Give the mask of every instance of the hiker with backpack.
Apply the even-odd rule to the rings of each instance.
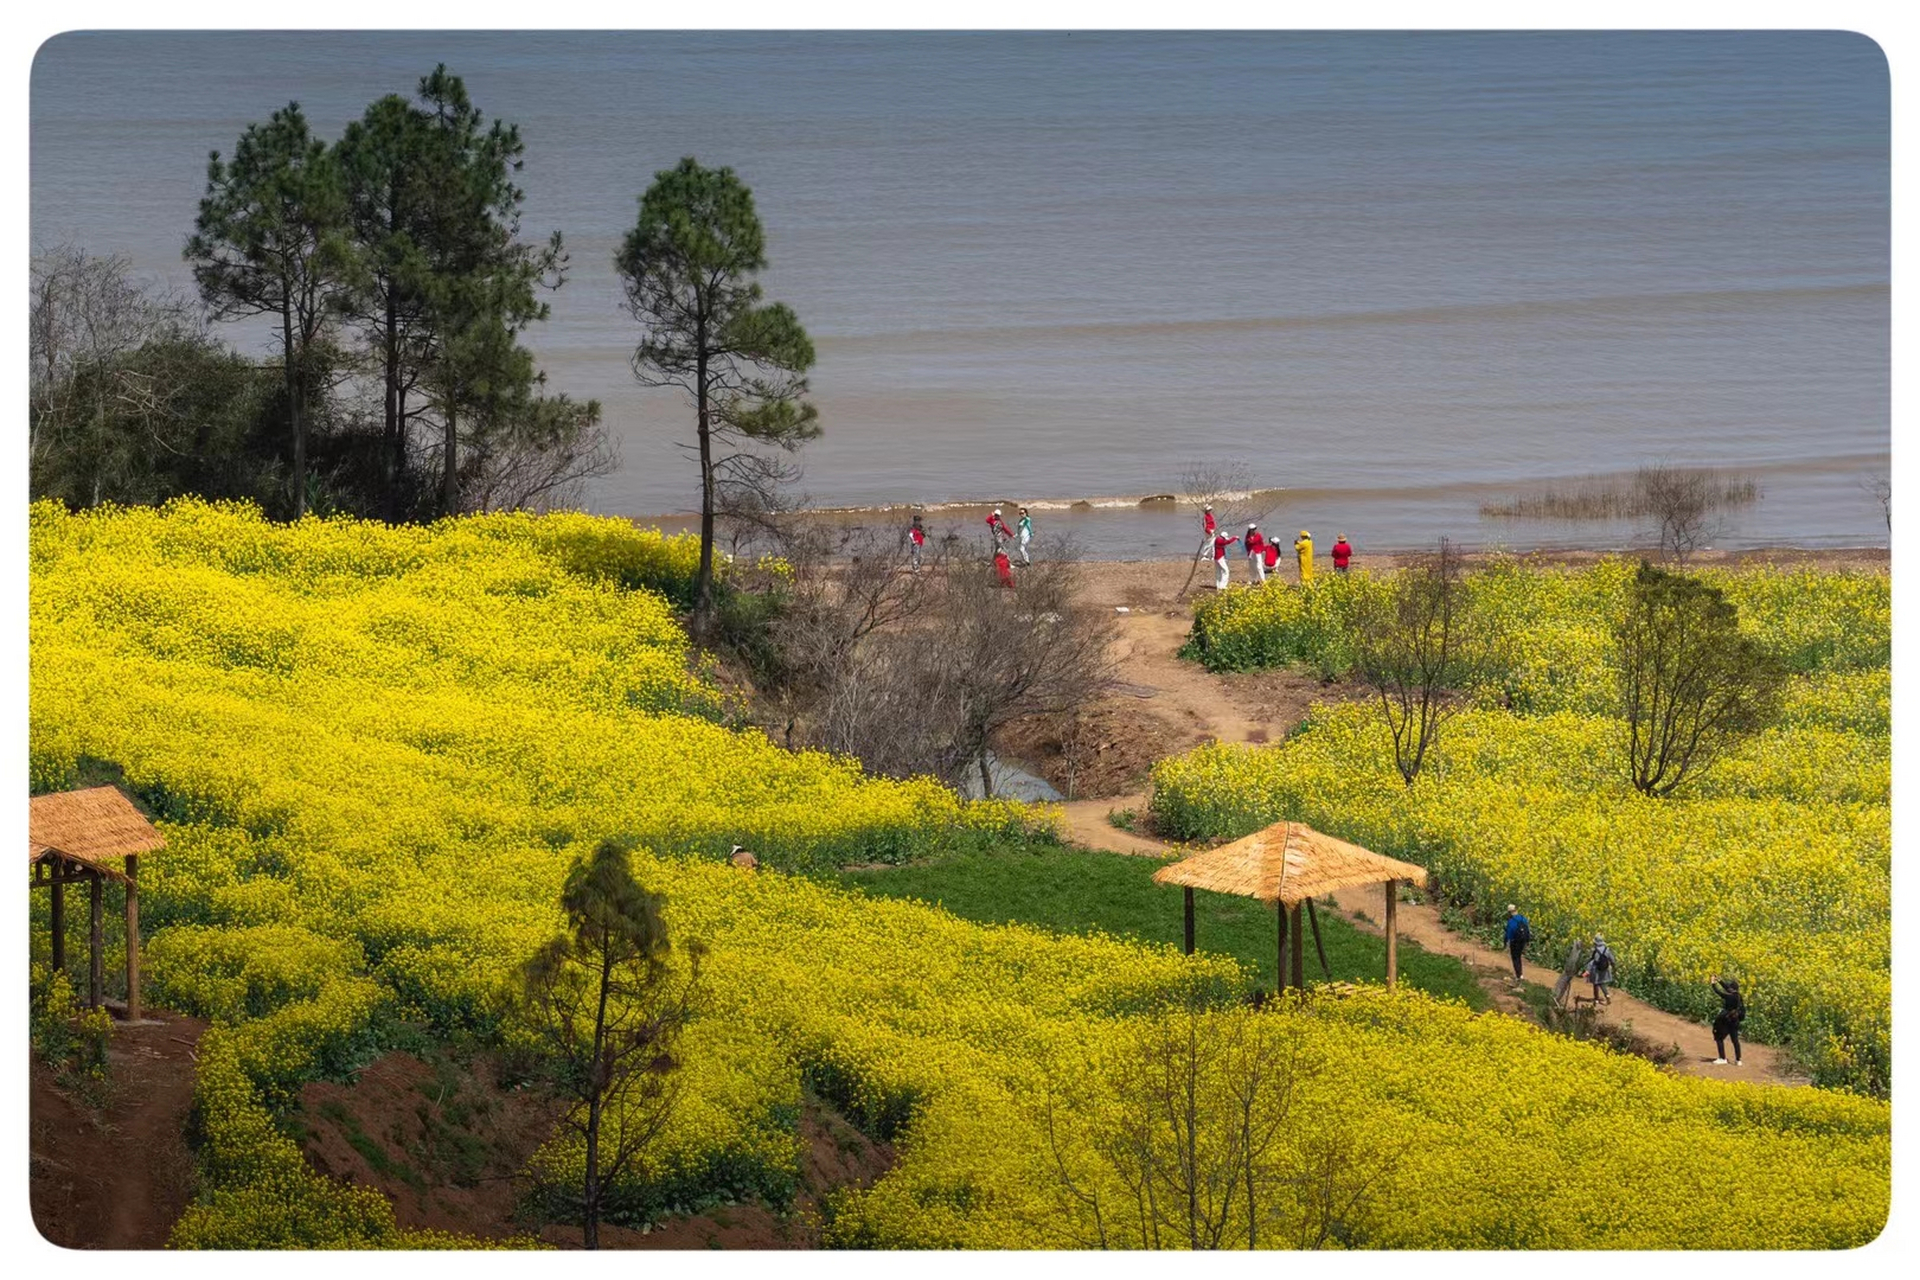
[[[1610,1004],[1610,987],[1615,981],[1617,965],[1616,958],[1600,934],[1593,937],[1593,950],[1583,974],[1592,985],[1594,1003],[1599,1004]]]
[[[1712,1022],[1712,1033],[1715,1039],[1717,1056],[1712,1062],[1716,1065],[1728,1065],[1725,1054],[1726,1042],[1731,1037],[1734,1053],[1732,1065],[1741,1066],[1741,1047],[1739,1029],[1746,1015],[1746,1006],[1736,978],[1724,976],[1711,984],[1711,989],[1722,1000],[1722,1008]]]
[[[1516,905],[1508,904],[1504,934],[1504,939],[1511,957],[1515,980],[1520,981],[1523,977],[1523,956],[1532,936],[1529,922],[1525,916],[1519,913]]]

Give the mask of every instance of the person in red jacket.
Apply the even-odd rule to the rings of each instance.
[[[994,560],[994,566],[1001,586],[1009,588],[1015,587],[1009,559],[1004,548],[996,548]]]
[[[1270,574],[1276,572],[1280,554],[1280,544],[1273,540],[1264,540],[1263,559],[1263,564],[1265,572]]]
[[[914,513],[909,532],[909,549],[912,569],[917,572],[921,566],[921,558],[926,539],[922,515]]]
[[[1249,563],[1251,579],[1257,584],[1265,582],[1265,570],[1264,553],[1266,542],[1256,523],[1249,523],[1243,543],[1243,547]]]
[[[1211,549],[1212,543],[1217,531],[1216,523],[1211,504],[1207,504],[1203,510],[1203,537],[1202,550],[1207,551]]]
[[[1348,572],[1352,549],[1344,534],[1340,534],[1331,550],[1331,554],[1335,570],[1338,574],[1344,574]]]
[[[1216,570],[1216,590],[1223,590],[1229,585],[1230,573],[1227,558],[1227,548],[1240,539],[1236,536],[1217,534],[1212,541],[1213,554]]]
[[[1011,532],[1003,520],[1001,510],[996,506],[986,520],[993,540],[993,544],[997,549],[1003,541],[1011,537]]]

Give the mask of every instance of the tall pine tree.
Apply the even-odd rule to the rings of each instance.
[[[307,420],[317,348],[324,340],[341,294],[345,271],[345,200],[339,171],[325,144],[313,137],[298,103],[291,103],[263,124],[249,125],[238,140],[230,163],[213,151],[195,229],[184,248],[202,297],[215,317],[227,320],[267,315],[278,318],[292,463],[293,514],[304,515],[307,503]]]
[[[423,504],[411,490],[410,437],[416,421],[439,429],[441,461],[440,492],[433,505],[445,513],[460,509],[460,436],[462,419],[471,413],[483,419],[525,403],[538,379],[532,360],[514,337],[549,312],[537,293],[563,283],[566,258],[558,232],[540,247],[519,241],[519,213],[525,195],[514,183],[524,148],[516,125],[487,121],[471,101],[461,80],[442,65],[420,81],[416,102],[391,95],[371,105],[362,120],[349,125],[336,149],[348,197],[349,219],[356,248],[350,311],[381,374],[384,396],[383,448],[386,515],[397,520]]]
[[[749,190],[730,168],[707,169],[688,156],[674,169],[660,171],[640,200],[639,218],[615,258],[626,289],[628,310],[644,329],[631,363],[641,384],[682,388],[694,406],[702,493],[701,545],[691,629],[704,642],[711,628],[716,481],[748,457],[743,448],[768,444],[790,451],[820,434],[816,408],[807,399],[806,373],[815,360],[812,342],[788,305],[765,302],[756,275],[766,267],[765,237]]]

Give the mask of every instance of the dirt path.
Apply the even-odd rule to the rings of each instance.
[[[1629,1034],[1656,1052],[1672,1046],[1677,1052],[1671,1066],[1684,1073],[1701,1077],[1802,1086],[1810,1082],[1792,1070],[1786,1054],[1770,1045],[1746,1044],[1742,1066],[1714,1066],[1714,1044],[1709,1026],[1665,1011],[1618,991],[1599,1014],[1599,1020]],[[1398,934],[1433,954],[1457,958],[1474,973],[1496,1007],[1511,1013],[1525,1015],[1524,988],[1513,981],[1510,960],[1504,951],[1490,948],[1445,926],[1436,907],[1402,902],[1397,911]],[[1110,811],[1131,809],[1144,815],[1149,797],[1145,794],[1074,802],[1064,805],[1066,835],[1086,847],[1128,854],[1162,857],[1179,851],[1180,847],[1143,834],[1116,829],[1107,818]],[[1363,931],[1378,934],[1383,902],[1378,888],[1356,888],[1335,894],[1337,906]],[[1524,982],[1551,989],[1559,978],[1559,969],[1524,960]],[[1575,986],[1576,994],[1591,990],[1584,981]]]
[[[30,1062],[30,1196],[34,1222],[45,1239],[67,1248],[160,1249],[190,1197],[193,1159],[185,1141],[185,1127],[192,1103],[194,1049],[205,1023],[162,1012],[136,1024],[117,1023],[110,1044],[103,1107],[58,1085],[44,1062]]]

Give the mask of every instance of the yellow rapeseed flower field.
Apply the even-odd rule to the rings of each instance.
[[[1232,960],[1119,940],[969,924],[925,904],[871,900],[783,871],[890,860],[1046,833],[1045,816],[1013,804],[967,804],[932,782],[868,778],[850,761],[782,750],[748,727],[691,655],[669,609],[691,565],[687,543],[585,516],[477,517],[406,530],[337,519],[272,526],[249,509],[180,501],[160,510],[32,511],[31,769],[37,790],[117,771],[160,819],[169,844],[142,875],[153,999],[212,1019],[198,1058],[199,1193],[173,1235],[179,1247],[440,1247],[474,1243],[399,1229],[380,1195],[315,1176],[275,1118],[305,1080],[364,1064],[405,1024],[494,1035],[498,987],[559,924],[557,891],[570,861],[609,834],[637,835],[636,874],[666,895],[670,929],[708,945],[706,1002],[685,1043],[687,1094],[661,1146],[619,1191],[614,1219],[634,1221],[724,1195],[791,1196],[799,1171],[798,1115],[809,1087],[899,1149],[892,1173],[833,1204],[832,1241],[889,1246],[1041,1247],[1083,1243],[1092,1227],[1060,1178],[1101,1185],[1086,1143],[1052,1152],[1035,1110],[1084,1061],[1112,1061],[1173,1002],[1302,1052],[1312,1065],[1275,1161],[1335,1134],[1346,1149],[1398,1152],[1331,1241],[1356,1246],[1837,1247],[1869,1240],[1885,1220],[1889,1173],[1888,1107],[1866,1097],[1671,1078],[1645,1063],[1421,996],[1373,989],[1253,1011],[1237,1001],[1250,979]],[[1117,1105],[1097,1077],[1063,1094],[1063,1125],[1090,1125]],[[558,1140],[533,1162],[548,1181],[571,1177],[582,1155]],[[1285,1219],[1309,1193],[1282,1178],[1265,1200]],[[759,873],[720,860],[736,840],[768,861]]]
[[[1740,609],[1742,624],[1795,670],[1780,722],[1667,799],[1647,799],[1627,785],[1608,630],[1623,602],[1631,565],[1615,559],[1572,573],[1501,560],[1467,578],[1471,600],[1497,622],[1506,648],[1505,671],[1476,691],[1478,706],[1447,725],[1436,754],[1411,789],[1400,784],[1385,728],[1366,704],[1319,709],[1285,744],[1263,748],[1209,746],[1156,768],[1153,811],[1170,832],[1187,839],[1239,835],[1275,820],[1298,819],[1431,868],[1452,898],[1494,917],[1504,902],[1523,902],[1547,953],[1602,931],[1621,957],[1625,986],[1677,1011],[1705,1017],[1717,1006],[1705,984],[1728,971],[1749,981],[1752,1034],[1789,1044],[1821,1082],[1883,1093],[1890,1082],[1890,596],[1886,574],[1759,567],[1705,572]],[[1300,589],[1283,585],[1228,594],[1198,607],[1193,645],[1218,666],[1304,662],[1337,672],[1351,663],[1346,619],[1355,596],[1386,589],[1389,579],[1359,576]]]

